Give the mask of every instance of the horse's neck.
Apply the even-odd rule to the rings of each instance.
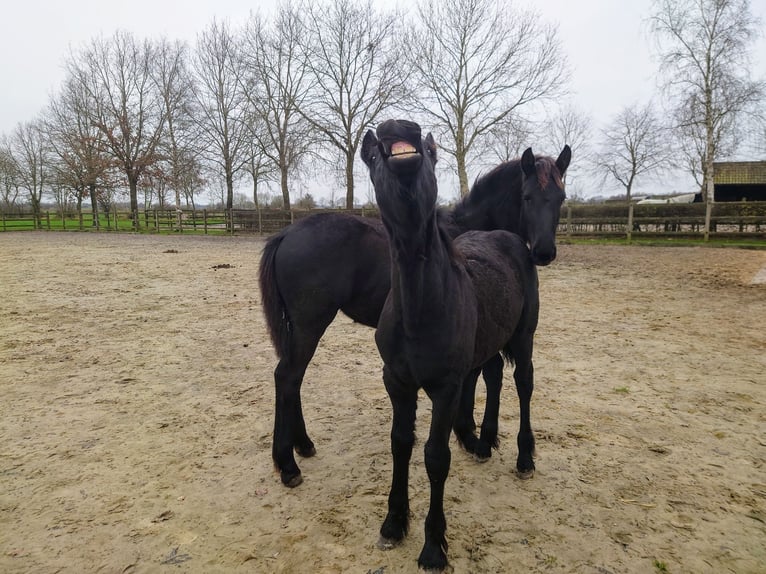
[[[471,230],[490,231],[498,228],[517,233],[520,231],[521,171],[519,166],[515,162],[510,162],[499,167],[476,183],[468,194],[449,214],[449,218],[456,230],[455,235]]]
[[[392,257],[392,292],[394,311],[401,320],[406,332],[411,334],[415,332],[422,316],[433,314],[434,309],[442,309],[445,290],[449,289],[452,278],[453,258],[450,240],[440,229],[435,216],[418,229],[405,228],[399,229],[389,227]]]

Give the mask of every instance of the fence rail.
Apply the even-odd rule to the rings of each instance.
[[[766,239],[766,202],[727,203],[716,203],[709,206],[702,204],[662,204],[638,205],[634,204],[566,205],[562,209],[558,233],[569,236],[616,236],[639,237],[665,235],[705,236],[705,221],[709,219],[709,234],[713,236],[753,236]],[[37,229],[54,230],[143,231],[173,233],[274,233],[301,218],[316,213],[338,210],[246,210],[242,209],[222,210],[194,210],[152,209],[134,213],[113,211],[95,218],[88,212],[65,217],[46,211],[38,220],[31,213],[15,214],[0,214],[0,231],[17,231]],[[368,217],[380,217],[377,209],[357,209],[343,212]]]

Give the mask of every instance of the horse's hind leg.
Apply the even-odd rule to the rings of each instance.
[[[484,415],[481,427],[481,432],[479,441],[482,452],[486,452],[488,458],[491,454],[491,448],[498,448],[498,434],[500,398],[502,388],[503,372],[503,359],[501,355],[497,354],[482,366],[482,372],[487,391],[487,396]]]
[[[475,433],[476,427],[474,416],[475,395],[477,380],[482,369],[475,369],[469,373],[463,382],[458,409],[453,428],[457,439],[460,445],[468,452],[480,459],[485,459],[489,457],[489,454],[481,455],[479,441]]]
[[[302,456],[313,456],[316,451],[313,443],[308,436],[302,411],[300,389],[306,369],[315,351],[322,334],[330,321],[320,330],[307,330],[294,327],[291,332],[289,348],[277,365],[274,375],[276,395],[274,432],[272,454],[275,465],[280,472],[281,482],[290,487],[298,486],[302,481],[302,476],[293,454],[293,448]]]

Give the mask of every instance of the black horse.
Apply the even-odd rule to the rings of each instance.
[[[263,252],[260,265],[260,285],[264,314],[279,361],[275,370],[276,406],[272,456],[284,484],[293,487],[302,483],[301,473],[293,455],[293,449],[305,458],[317,452],[307,433],[301,405],[300,389],[306,369],[324,332],[340,309],[354,321],[375,327],[390,286],[390,256],[383,225],[379,220],[338,213],[323,213],[301,219],[268,240]],[[470,230],[504,229],[520,234],[529,244],[535,264],[546,265],[556,258],[555,234],[564,193],[561,178],[570,162],[572,150],[566,145],[556,161],[545,156],[536,158],[530,148],[524,152],[522,159],[504,163],[476,181],[470,193],[450,212],[443,215],[447,232],[453,237]],[[489,457],[497,437],[497,409],[502,381],[502,359],[498,356],[489,360],[484,369],[484,377],[487,384],[487,405],[480,439],[474,436],[473,395],[455,431],[465,449],[481,458]]]
[[[539,308],[537,271],[524,239],[507,231],[467,232],[453,240],[436,208],[437,186],[435,172],[436,148],[430,134],[422,140],[419,126],[413,122],[388,120],[378,127],[377,136],[369,130],[363,141],[361,155],[369,170],[391,251],[391,288],[380,317],[375,339],[384,362],[383,379],[393,407],[392,439],[393,477],[388,502],[388,512],[380,531],[384,548],[401,541],[408,531],[408,472],[413,443],[418,391],[422,387],[432,402],[431,424],[424,457],[431,489],[430,504],[425,523],[425,543],[417,563],[424,569],[444,569],[447,565],[446,523],[443,506],[444,488],[450,465],[449,437],[458,414],[464,382],[477,374],[482,365],[500,352],[515,363],[514,376],[526,416],[519,437],[521,471],[532,472],[534,440],[528,420],[528,407],[533,385],[532,349]]]

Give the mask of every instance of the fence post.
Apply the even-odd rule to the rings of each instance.
[[[632,240],[633,219],[634,213],[634,204],[631,202],[629,205],[628,217],[627,228],[627,241],[629,244]]]
[[[571,205],[567,205],[567,214],[566,218],[567,222],[566,227],[567,231],[566,232],[568,237],[571,237],[572,233],[572,210]]]
[[[46,215],[47,229],[49,231],[51,230],[50,217],[50,215],[48,211],[46,211]]]
[[[706,203],[706,207],[704,233],[704,242],[708,242],[709,238],[711,220],[712,210],[712,201],[708,200]]]
[[[208,224],[207,209],[203,209],[203,218],[204,234],[208,234]]]

